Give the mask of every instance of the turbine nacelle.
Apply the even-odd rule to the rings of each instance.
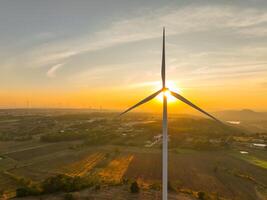
[[[169,88],[164,87],[164,88],[161,89],[163,93],[164,92],[170,91]]]
[[[160,94],[161,95],[164,97],[168,98],[167,99],[171,96],[171,92],[169,88],[162,88],[161,92],[162,91]]]

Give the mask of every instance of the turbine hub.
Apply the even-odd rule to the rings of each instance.
[[[169,91],[169,88],[164,87],[162,90],[164,92]]]

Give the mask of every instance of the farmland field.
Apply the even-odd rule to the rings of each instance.
[[[116,182],[120,182],[124,174],[132,160],[133,159],[133,155],[127,155],[129,156],[118,157],[110,162],[105,168],[100,171],[98,175],[105,181]]]
[[[100,153],[95,153],[79,161],[73,163],[63,168],[64,173],[70,176],[83,176],[88,172],[99,162],[103,159],[104,159],[105,155],[106,154]]]
[[[112,113],[83,113],[70,111],[72,113],[48,114],[38,113],[38,116],[32,115],[28,116],[30,121],[36,118],[42,125],[46,123],[53,124],[50,129],[46,128],[44,132],[30,132],[31,137],[25,137],[14,127],[6,129],[12,131],[12,135],[7,135],[5,128],[9,125],[20,127],[19,123],[29,123],[33,126],[26,118],[20,119],[22,115],[13,114],[17,121],[5,119],[5,126],[0,124],[1,132],[6,137],[0,143],[0,189],[3,197],[14,197],[17,188],[23,187],[27,184],[39,185],[49,178],[64,174],[73,178],[78,177],[90,180],[97,180],[98,190],[87,188],[75,193],[82,199],[87,197],[109,199],[116,193],[122,199],[134,199],[138,198],[149,199],[161,199],[161,142],[156,140],[160,132],[160,121],[157,116],[141,115],[133,115],[120,120],[114,119]],[[265,134],[242,133],[239,129],[234,128],[227,130],[236,136],[230,138],[228,133],[207,120],[173,117],[171,121],[170,137],[169,160],[170,199],[184,199],[190,200],[198,198],[198,193],[203,192],[210,199],[261,200],[265,198],[267,189],[266,150],[252,148],[248,143],[255,140],[264,142]],[[129,184],[135,180],[141,188],[140,194],[129,194]],[[62,199],[61,194],[42,196],[43,199]],[[37,200],[40,197],[24,197]],[[240,151],[248,153],[242,155]]]

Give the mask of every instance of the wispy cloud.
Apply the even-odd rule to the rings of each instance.
[[[128,43],[161,37],[161,32],[162,26],[167,26],[167,35],[192,34],[197,34],[200,32],[211,32],[215,30],[223,30],[241,37],[262,37],[263,33],[267,33],[267,14],[264,10],[260,10],[249,8],[245,8],[233,6],[225,6],[219,5],[209,6],[191,5],[177,8],[166,7],[153,11],[144,12],[135,17],[114,21],[104,29],[96,31],[92,34],[88,35],[75,35],[77,37],[56,39],[46,40],[43,44],[35,46],[18,55],[15,59],[11,58],[10,62],[6,65],[18,65],[18,61],[20,66],[36,68],[41,67],[45,67],[49,68],[47,72],[47,77],[55,77],[58,69],[63,67],[63,63],[67,64],[81,54],[97,51],[107,48]],[[204,52],[202,55],[209,54],[217,58],[228,53],[230,58],[235,53],[239,56],[244,54],[242,49],[236,52]],[[250,46],[247,51],[249,57],[264,55],[267,49],[259,47],[255,48],[258,53],[253,52],[253,54]],[[184,61],[172,59],[170,68],[174,69],[178,66],[182,66]],[[96,70],[94,77],[103,72]],[[212,65],[199,62],[208,68]],[[193,54],[195,60],[197,55],[191,52]],[[50,36],[52,32],[47,35]],[[189,62],[188,65],[193,64]]]
[[[140,16],[116,21],[111,24],[104,30],[100,30],[89,36],[79,36],[76,38],[55,42],[47,43],[39,47],[28,53],[32,58],[33,65],[42,66],[53,63],[59,63],[65,60],[86,52],[94,51],[110,47],[121,44],[148,39],[156,38],[161,36],[161,32],[159,30],[165,25],[168,29],[168,35],[173,35],[178,34],[189,33],[219,29],[228,29],[229,31],[233,31],[237,34],[247,35],[251,35],[253,30],[254,35],[262,35],[262,29],[267,27],[260,27],[254,28],[252,26],[261,25],[267,21],[267,16],[266,12],[253,9],[247,9],[228,6],[187,6],[180,8],[166,8],[151,12],[144,13]]]
[[[47,72],[47,76],[51,78],[56,77],[56,73],[58,69],[62,67],[64,64],[62,63],[58,64],[57,64],[51,67]]]

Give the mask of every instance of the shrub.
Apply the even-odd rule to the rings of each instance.
[[[204,197],[206,196],[205,192],[200,191],[200,192],[197,193],[197,195],[198,199],[203,200],[207,199]]]
[[[32,185],[33,186],[25,186],[17,189],[16,192],[16,197],[22,197],[34,195],[38,195],[41,194],[41,190],[36,186]]]
[[[174,185],[173,183],[172,185],[172,183],[168,181],[168,191],[176,191],[176,189]]]
[[[22,185],[27,186],[31,184],[31,181],[23,177],[17,177],[17,181]]]
[[[60,191],[71,192],[75,191],[80,190],[88,186],[91,186],[91,184],[87,179],[80,177],[72,177],[65,175],[58,175],[56,176],[47,178],[42,184],[42,187],[44,191],[44,193],[51,193]]]
[[[74,176],[76,177],[72,177],[65,175],[61,174],[56,176],[50,177],[43,181],[41,185],[42,188],[44,193],[51,193],[63,191],[64,192],[72,192],[77,191],[83,189],[87,187],[91,187],[96,185],[97,183],[98,185],[98,180],[96,179],[91,179],[84,177]]]
[[[50,177],[43,181],[45,182],[42,183],[42,187],[44,191],[44,193],[50,193],[57,192],[63,190],[65,190],[68,180],[69,177],[68,177],[64,175],[58,175],[54,177]]]
[[[29,195],[29,193],[27,189],[28,188],[23,187],[21,188],[17,188],[16,191],[16,197],[24,197]]]
[[[101,188],[100,184],[96,184],[94,188],[95,191],[97,191],[101,189]]]
[[[83,189],[87,187],[94,187],[95,191],[100,189],[100,185],[99,180],[95,178],[94,179],[90,178],[82,177],[75,176],[77,177],[72,177],[62,174],[54,176],[50,177],[49,177],[43,181],[40,185],[36,185],[31,183],[22,187],[18,188],[16,191],[16,196],[18,197],[22,197],[35,195],[44,194],[49,194],[57,192],[72,192],[77,191]],[[68,194],[66,194],[66,196],[71,196]],[[68,198],[72,198],[70,197],[65,197]]]
[[[135,181],[131,183],[130,189],[131,193],[138,193],[140,189],[138,183]]]
[[[1,189],[0,190],[0,199],[3,198],[3,197],[5,193],[5,191]]]
[[[64,200],[75,200],[74,196],[72,196],[74,195],[70,193],[66,193],[64,196]]]
[[[122,184],[128,185],[131,181],[127,178],[123,177],[121,181]]]
[[[161,189],[161,184],[156,182],[157,183],[154,183],[150,185],[150,189],[158,191]]]

